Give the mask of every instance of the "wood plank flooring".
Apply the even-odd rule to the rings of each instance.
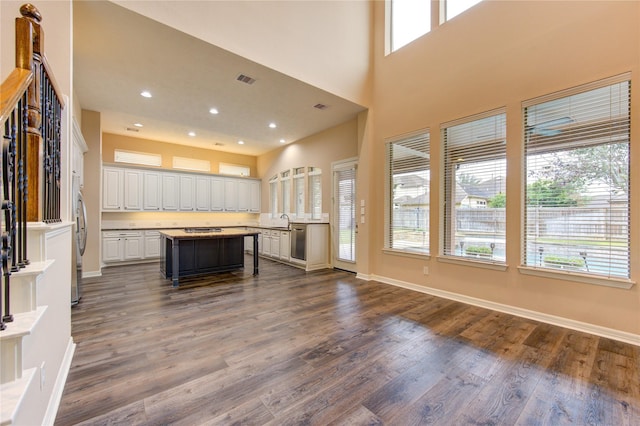
[[[105,268],[102,278],[85,280],[81,304],[72,310],[72,334],[77,347],[56,420],[57,425],[85,424],[202,425],[234,424],[249,425],[460,425],[464,424],[501,425],[640,425],[640,348],[631,345],[374,282],[361,281],[345,271],[327,270],[309,273],[262,259],[259,277],[251,276],[251,268],[210,277],[187,279],[177,290],[161,277],[158,264]]]

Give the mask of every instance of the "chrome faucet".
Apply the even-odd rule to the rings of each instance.
[[[279,217],[282,219],[286,219],[287,221],[287,229],[291,228],[290,227],[290,220],[289,216],[285,213],[284,213]]]

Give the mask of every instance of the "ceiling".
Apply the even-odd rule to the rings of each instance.
[[[249,155],[260,155],[289,143],[352,119],[363,107],[147,18],[107,1],[74,1],[74,91],[83,109],[100,112],[103,132]],[[252,85],[236,80],[240,74],[256,79]],[[152,94],[152,98],[143,98],[140,93],[146,90]],[[215,107],[219,113],[215,115],[208,112]],[[325,109],[315,108],[319,104],[326,105]],[[270,128],[269,123],[275,123],[276,128]],[[144,127],[135,127],[138,122]]]

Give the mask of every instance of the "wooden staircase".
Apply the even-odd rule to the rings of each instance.
[[[41,15],[34,6],[27,4],[20,8],[21,17],[16,18],[16,68],[3,83],[0,92],[0,120],[3,131],[1,158],[2,181],[0,191],[2,198],[0,253],[1,272],[0,299],[0,425],[22,425],[53,424],[75,347],[71,335],[71,285],[73,224],[60,219],[61,165],[60,159],[62,126],[69,122],[68,115],[44,53],[44,34],[40,25]]]

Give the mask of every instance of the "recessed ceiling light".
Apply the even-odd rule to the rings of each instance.
[[[134,123],[135,128],[136,127],[141,127],[139,128],[143,127],[143,124],[139,123]]]
[[[140,93],[140,95],[146,98],[151,98],[152,96],[152,94],[148,91],[144,91]]]
[[[276,123],[273,123],[273,122],[269,124],[269,127],[272,128],[272,129],[277,127]]]
[[[239,139],[238,144],[242,145],[243,143],[244,145],[244,141],[240,140]]]
[[[193,131],[189,131],[191,132],[188,132],[188,135],[192,137],[195,137],[196,135],[197,134]]]
[[[283,144],[286,142],[285,139],[280,139],[280,141],[279,142]]]
[[[210,113],[215,115],[219,113],[219,111],[215,108],[211,108],[209,111]]]

